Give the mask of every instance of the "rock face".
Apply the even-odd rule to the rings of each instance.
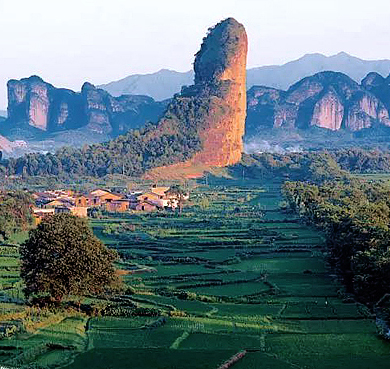
[[[254,87],[248,91],[248,116],[246,130],[248,136],[255,136],[264,129],[277,128],[281,127],[307,129],[313,126],[336,131],[343,129],[351,131],[358,131],[365,128],[370,128],[377,125],[390,126],[389,112],[390,104],[390,91],[389,78],[385,79],[377,73],[369,73],[360,85],[344,74],[335,72],[322,72],[309,77],[305,78],[289,88],[287,91],[283,91],[261,86]]]
[[[123,96],[114,98],[105,91],[97,88],[88,82],[84,84],[80,93],[66,89],[56,88],[52,85],[43,81],[40,77],[32,76],[32,77],[19,80],[9,80],[8,85],[8,119],[0,124],[1,132],[8,134],[18,139],[24,139],[30,134],[49,133],[73,130],[82,128],[90,132],[97,134],[113,136],[124,133],[130,129],[144,125],[148,121],[156,121],[162,114],[166,106],[165,102],[155,102],[152,98],[144,96]]]
[[[338,96],[334,88],[330,87],[316,103],[314,107],[313,116],[312,115],[311,125],[323,128],[327,128],[333,130],[340,130],[344,115],[344,107],[341,100]]]
[[[380,99],[385,106],[387,110],[390,110],[390,74],[386,79],[379,74],[374,72],[370,72],[362,81],[362,87],[374,94],[378,99]]]
[[[0,160],[2,156],[2,152],[6,152],[7,153],[12,151],[12,145],[10,141],[9,141],[4,137],[0,135]]]
[[[203,41],[200,51],[196,55],[194,65],[195,78],[193,86],[183,88],[182,93],[174,99],[158,126],[159,133],[174,132],[184,132],[187,138],[192,136],[199,140],[199,149],[185,165],[193,165],[227,166],[239,162],[243,151],[243,137],[245,129],[246,107],[246,77],[247,37],[244,27],[233,18],[228,18],[209,30],[207,37]]]
[[[195,85],[206,91],[217,87],[215,94],[217,98],[210,103],[210,111],[204,125],[200,131],[200,137],[203,144],[203,149],[201,153],[197,154],[194,160],[199,163],[221,166],[231,165],[240,161],[243,150],[243,136],[245,132],[246,106],[246,65],[248,45],[247,36],[243,26],[230,17],[213,28],[204,41],[200,50],[197,54],[194,65],[195,77]]]
[[[15,80],[10,80],[7,85],[8,89],[8,99],[9,103],[8,114],[18,119],[25,119],[30,126],[46,131],[48,124],[49,96],[49,90],[51,86],[42,81],[43,80],[36,76],[31,76],[28,82],[24,80],[19,81]]]

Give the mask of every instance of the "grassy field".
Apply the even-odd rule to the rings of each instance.
[[[324,239],[318,232],[302,224],[295,217],[278,210],[281,199],[280,183],[236,183],[222,180],[207,186],[198,186],[191,194],[191,201],[181,216],[172,213],[150,214],[127,214],[116,217],[92,220],[93,231],[111,248],[115,248],[122,258],[117,267],[128,271],[123,280],[133,289],[126,297],[127,301],[141,308],[157,309],[159,316],[115,317],[94,317],[87,321],[81,317],[60,318],[28,335],[0,341],[17,349],[0,350],[0,362],[9,363],[15,353],[28,352],[37,343],[58,341],[69,349],[46,349],[31,358],[43,367],[68,362],[67,369],[103,368],[164,369],[170,368],[215,369],[243,350],[247,352],[233,367],[271,369],[300,368],[311,369],[388,368],[390,360],[390,345],[378,338],[374,318],[365,307],[346,297],[343,288],[327,265],[324,250]],[[4,284],[10,282],[11,289],[18,290],[18,257],[16,248],[10,248],[0,256],[0,279]],[[10,311],[21,306],[8,301]]]

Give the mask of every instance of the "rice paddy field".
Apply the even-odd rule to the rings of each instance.
[[[220,182],[208,187],[198,187],[191,195],[192,206],[188,206],[181,216],[170,214],[161,215],[149,214],[134,215],[108,220],[93,221],[94,232],[110,246],[117,249],[124,261],[121,267],[132,272],[124,276],[127,283],[135,288],[135,293],[127,297],[142,306],[161,309],[165,323],[150,329],[150,321],[157,318],[139,318],[128,324],[129,318],[104,317],[91,319],[88,332],[89,350],[77,356],[69,368],[76,369],[88,367],[99,368],[217,368],[240,352],[245,351],[245,355],[231,366],[238,368],[284,369],[289,368],[325,369],[350,368],[390,368],[390,345],[378,338],[374,318],[365,307],[346,297],[342,286],[327,265],[323,238],[319,232],[302,224],[293,216],[282,212],[279,205],[282,200],[279,182],[234,184]],[[103,230],[114,223],[131,225],[132,231],[109,235]],[[206,197],[208,206],[198,206]]]
[[[103,316],[86,319],[80,316],[58,318],[24,339],[20,337],[0,340],[0,363],[16,364],[11,353],[27,353],[40,342],[61,342],[62,348],[55,347],[35,355],[26,365],[41,367],[65,367],[69,369],[120,369],[124,368],[141,369],[212,369],[233,367],[239,369],[349,369],[390,368],[390,344],[378,338],[374,317],[366,307],[356,302],[345,294],[343,287],[327,265],[323,237],[319,232],[300,223],[295,217],[280,211],[280,182],[246,182],[220,181],[208,186],[198,186],[191,193],[191,198],[181,215],[170,213],[145,213],[129,214],[91,221],[94,232],[108,247],[117,249],[122,259],[118,265],[129,288],[122,300],[138,307],[159,311],[155,316]],[[18,259],[11,247],[8,252],[1,255],[4,264],[11,267],[0,276],[1,283],[18,293]],[[8,303],[10,309],[20,305]]]

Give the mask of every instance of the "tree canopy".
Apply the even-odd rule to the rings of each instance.
[[[6,192],[0,193],[0,240],[7,240],[12,233],[27,230],[32,223],[32,217],[31,206],[33,201],[30,195],[21,191],[12,192]]]
[[[325,233],[331,262],[344,278],[347,288],[354,293],[363,301],[370,304],[374,304],[390,291],[390,251],[388,246],[390,242],[390,187],[388,183],[356,180],[345,181],[333,181],[319,185],[302,182],[285,182],[283,191],[290,208],[311,223],[323,229]]]
[[[119,281],[113,263],[117,258],[117,253],[113,250],[107,249],[103,243],[94,235],[86,220],[67,214],[60,214],[47,217],[36,228],[30,231],[29,238],[21,247],[21,275],[26,285],[25,292],[27,297],[49,297],[58,302],[68,295],[82,296],[92,294],[100,294],[119,285]]]

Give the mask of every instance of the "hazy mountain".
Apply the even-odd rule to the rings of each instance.
[[[342,52],[338,54],[328,57],[321,54],[308,54],[299,59],[293,61],[280,66],[267,66],[249,69],[247,75],[247,85],[248,89],[255,85],[263,85],[279,89],[286,90],[291,85],[297,82],[303,78],[324,71],[332,71],[341,72],[359,82],[370,72],[376,72],[385,76],[389,75],[390,71],[390,60],[378,60],[374,61],[364,60],[349,55],[346,53]],[[181,86],[193,84],[193,71],[182,73],[164,69],[156,73],[143,75],[139,74],[135,75],[131,75],[123,79],[99,86],[100,88],[104,89],[114,96],[119,96],[122,94],[140,94],[150,96],[157,100],[161,100],[172,97],[175,93],[180,92]]]
[[[328,57],[321,54],[308,54],[299,59],[280,66],[268,66],[250,69],[247,76],[248,84],[248,89],[254,85],[263,85],[284,90],[289,88],[289,86],[308,76],[324,71],[329,71],[342,72],[359,83],[369,72],[376,72],[385,76],[389,75],[390,71],[390,60],[380,60],[372,61],[359,59],[344,52]]]
[[[1,110],[0,111],[0,117],[7,117],[7,111]]]
[[[124,94],[145,95],[153,97],[156,100],[164,100],[173,97],[174,94],[181,91],[181,87],[185,85],[193,85],[194,73],[192,71],[182,73],[171,70],[163,69],[155,73],[142,75],[142,74],[131,75],[120,80],[99,86],[101,88],[105,90],[114,96],[119,96]]]

